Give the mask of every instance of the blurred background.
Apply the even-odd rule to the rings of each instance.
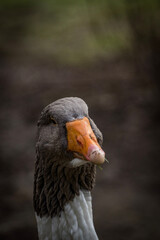
[[[69,96],[77,96],[83,98],[88,105],[90,114],[104,135],[104,149],[110,162],[103,165],[103,170],[97,169],[97,180],[93,195],[94,223],[100,240],[156,240],[160,239],[159,218],[160,214],[159,175],[160,162],[158,156],[159,147],[158,136],[160,129],[158,124],[160,119],[159,111],[160,65],[159,67],[160,39],[159,23],[160,19],[160,0],[118,0],[67,0],[2,0],[0,4],[0,85],[1,109],[0,148],[1,152],[0,175],[0,239],[4,240],[15,239],[37,239],[37,232],[32,203],[32,195],[35,153],[36,122],[42,109],[51,102],[59,98]]]

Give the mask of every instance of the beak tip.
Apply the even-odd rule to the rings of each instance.
[[[87,158],[88,160],[98,165],[100,165],[104,163],[105,159],[105,154],[103,150],[98,148],[92,150]]]

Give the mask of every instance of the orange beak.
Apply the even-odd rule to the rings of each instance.
[[[105,159],[105,154],[104,152],[100,146],[97,141],[97,139],[90,125],[90,123],[87,117],[84,117],[84,118],[80,120],[76,120],[71,122],[67,122],[66,124],[67,132],[68,146],[68,150],[73,151],[76,157],[77,157],[81,159],[90,161],[96,164],[100,164],[104,163]]]

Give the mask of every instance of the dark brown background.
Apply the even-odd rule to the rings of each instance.
[[[159,148],[158,138],[159,130],[159,52],[160,38],[158,25],[159,21],[159,1],[154,0],[116,1],[107,0],[79,1],[55,1],[7,0],[0,3],[0,74],[1,118],[0,141],[1,145],[0,180],[0,223],[0,239],[6,240],[11,239],[37,239],[36,225],[32,203],[32,194],[35,152],[34,148],[35,144],[36,123],[40,113],[44,106],[59,98],[69,96],[77,96],[82,98],[87,102],[91,116],[104,134],[104,148],[110,163],[103,166],[103,170],[97,169],[97,180],[93,195],[94,222],[99,238],[105,240],[156,240],[160,239],[159,220],[160,213],[159,204],[159,160],[158,156]]]

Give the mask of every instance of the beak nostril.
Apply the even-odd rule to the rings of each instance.
[[[79,146],[80,145],[82,148],[83,146],[82,142],[78,139],[76,139]]]

